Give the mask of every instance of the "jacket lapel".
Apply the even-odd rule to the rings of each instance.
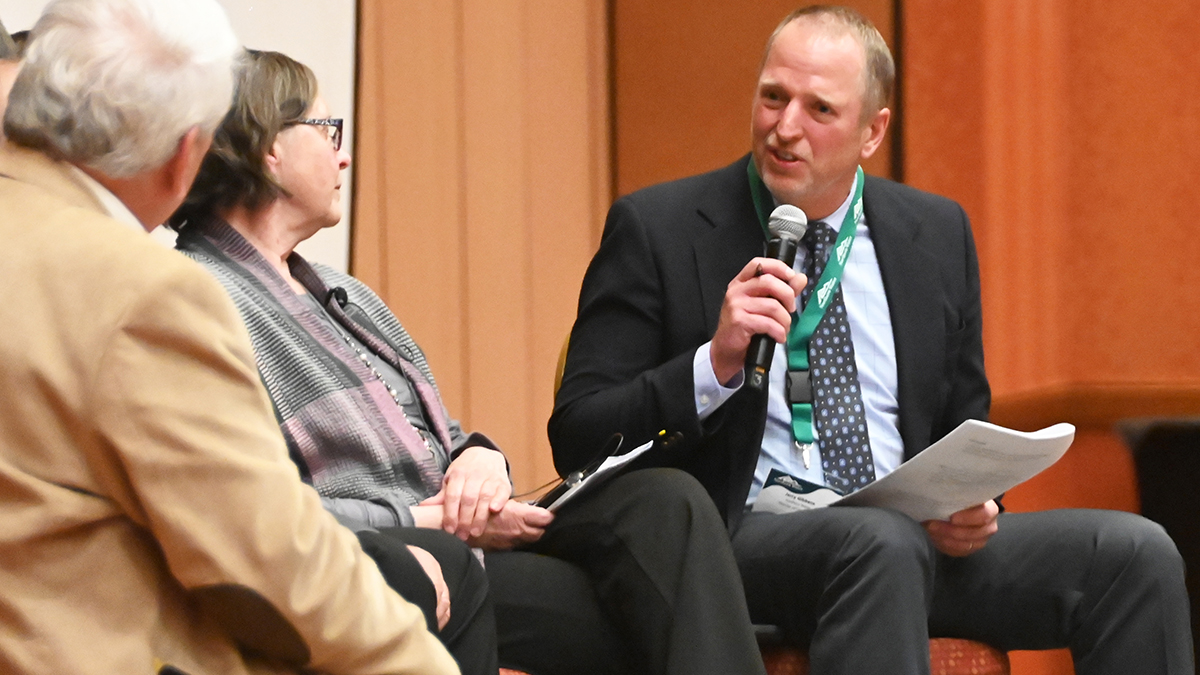
[[[715,333],[727,285],[741,270],[749,260],[764,253],[765,240],[755,212],[746,172],[747,155],[720,172],[721,186],[707,193],[709,198],[697,205],[697,210],[707,227],[701,227],[693,239],[693,248],[704,313],[705,327],[709,336]]]
[[[751,156],[747,155],[719,172],[718,182],[697,207],[702,223],[693,239],[697,278],[701,290],[706,336],[715,334],[727,285],[753,257],[764,255],[765,238],[756,214],[746,172],[746,164]],[[712,443],[726,453],[727,460],[722,470],[728,478],[724,504],[719,504],[731,529],[735,529],[740,519],[756,464],[766,418],[767,394],[744,387],[705,423],[713,437]],[[749,448],[749,452],[729,451],[730,448]]]
[[[337,294],[333,294],[310,266],[311,276],[326,292],[325,309],[342,327],[386,362],[405,376],[413,386],[421,400],[436,435],[448,456],[454,448],[449,432],[447,416],[437,393],[419,370],[407,360],[401,357],[361,308],[348,302],[343,306]],[[416,441],[418,450],[423,444],[413,427],[413,434],[407,435],[406,440],[411,443]],[[439,486],[430,486],[435,493]]]

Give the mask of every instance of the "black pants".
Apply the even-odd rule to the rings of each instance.
[[[732,540],[754,622],[776,624],[792,642],[809,648],[813,675],[849,674],[928,675],[928,637],[956,637],[982,641],[1003,650],[1071,648],[1078,675],[1156,674],[1194,675],[1187,595],[1184,591],[1182,561],[1174,545],[1159,526],[1131,513],[1088,510],[1068,510],[1000,515],[998,532],[981,551],[960,559],[938,553],[919,524],[893,510],[835,507],[782,515],[747,513]]]
[[[486,554],[486,570],[492,592],[497,628],[497,648],[500,666],[537,675],[627,675],[629,671],[620,633],[602,610],[592,581],[582,569],[562,560],[526,551],[506,551]]]
[[[765,671],[751,625],[727,531],[709,496],[691,475],[672,469],[645,469],[618,476],[593,493],[563,507],[540,540],[524,549],[569,562],[584,571],[590,580],[600,607],[616,630],[631,671],[648,675],[763,675]]]
[[[420,607],[426,618],[429,630],[438,636],[456,661],[464,675],[496,675],[498,671],[495,618],[486,575],[469,547],[454,536],[439,530],[412,528],[389,528],[384,530],[358,532],[357,536],[364,550],[376,563],[389,585],[407,600]],[[406,545],[413,545],[428,551],[439,563],[451,597],[451,616],[444,629],[438,631],[436,615],[436,593],[432,582]]]
[[[394,528],[358,534],[364,550],[375,560],[391,587],[423,610],[430,631],[439,636],[465,675],[496,675],[498,666],[537,675],[624,675],[628,673],[620,635],[601,610],[591,580],[580,568],[558,559],[529,552],[507,551],[486,554],[486,573],[467,546],[453,535],[434,529]],[[405,545],[411,544],[429,551],[441,564],[451,597],[451,617],[444,631],[437,631],[434,586]]]
[[[486,556],[487,582],[458,569],[479,567],[464,545],[452,536],[436,531],[406,528],[359,536],[372,558],[385,548],[390,554],[379,566],[394,589],[423,608],[433,627],[434,598],[431,584],[402,544],[406,541],[432,552],[442,562],[451,596],[451,621],[441,636],[465,675],[495,671],[495,660],[489,667],[481,654],[489,640],[498,646],[500,665],[538,675],[764,675],[764,671],[725,527],[708,496],[691,475],[671,469],[649,469],[622,475],[563,508],[538,542],[517,551],[490,553]],[[494,605],[495,632],[484,640],[489,625],[481,611]],[[479,588],[490,588],[490,599],[477,603],[475,599]],[[480,610],[462,612],[460,601]],[[407,555],[410,565],[392,564]]]

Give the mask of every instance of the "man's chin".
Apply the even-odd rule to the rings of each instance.
[[[809,182],[792,177],[782,177],[775,175],[769,174],[764,177],[764,182],[775,199],[782,204],[800,205],[808,192]]]

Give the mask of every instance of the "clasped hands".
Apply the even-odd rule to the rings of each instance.
[[[545,509],[511,499],[512,487],[507,471],[507,463],[501,452],[487,448],[474,446],[463,450],[447,469],[439,492],[411,509],[416,526],[434,529],[439,528],[458,537],[471,546],[489,550],[505,550],[539,539],[554,516]],[[408,546],[429,577],[437,596],[436,613],[439,630],[445,627],[451,615],[451,598],[439,564],[431,554],[415,546]]]
[[[449,466],[439,492],[412,509],[416,524],[422,527],[439,528],[458,537],[470,545],[488,550],[505,550],[538,540],[555,516],[545,509],[511,499],[512,486],[508,476],[506,461],[502,453],[485,447],[470,447],[463,451]]]

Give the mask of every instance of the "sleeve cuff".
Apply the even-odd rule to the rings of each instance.
[[[472,432],[461,440],[450,452],[450,458],[453,462],[463,451],[470,447],[483,447],[500,452],[502,452],[499,447],[492,440],[482,433],[476,432]]]
[[[452,463],[455,460],[467,449],[471,447],[483,447],[500,453],[505,458],[506,466],[506,470],[509,476],[510,484],[512,483],[511,474],[511,464],[507,459],[503,452],[490,438],[483,434],[478,432],[473,432],[467,436],[451,451],[449,456]]]
[[[415,521],[408,504],[403,500],[391,494],[385,494],[371,499],[371,504],[382,506],[389,512],[388,517],[394,521],[386,525],[382,525],[375,522],[370,523],[376,527],[386,526],[415,527]],[[377,515],[376,520],[384,520]]]
[[[693,361],[693,374],[695,405],[698,417],[701,422],[705,420],[739,390],[744,382],[744,373],[739,371],[726,387],[719,383],[712,367],[710,354],[711,342],[707,342],[697,349]]]

